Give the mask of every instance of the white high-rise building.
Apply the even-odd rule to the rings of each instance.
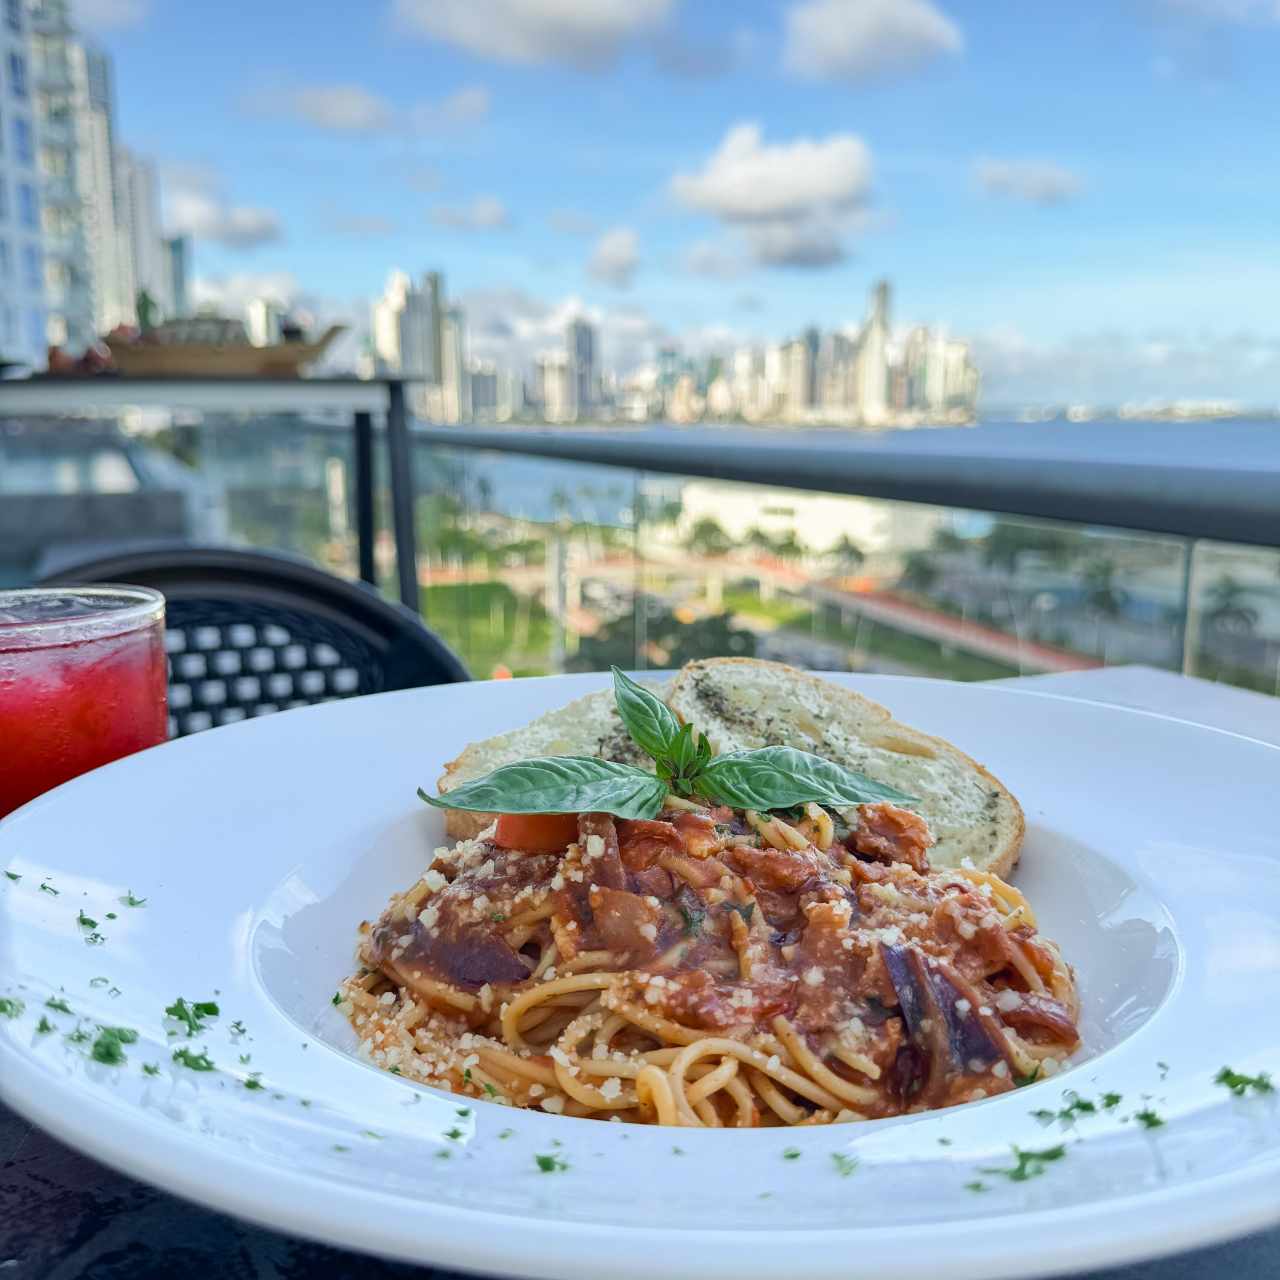
[[[112,71],[109,57],[83,40],[75,29],[67,0],[35,0],[31,12],[32,83],[38,121],[43,212],[49,262],[46,272],[49,340],[77,352],[96,339],[101,332],[135,319],[133,265],[128,232],[118,216]]]
[[[117,147],[115,157],[117,192],[117,215],[123,231],[131,266],[134,297],[145,291],[166,319],[178,314],[172,292],[164,238],[162,233],[155,166],[150,160],[124,147]]]
[[[573,362],[566,351],[552,351],[540,357],[537,366],[538,381],[541,392],[543,418],[549,422],[573,422],[578,414],[577,393],[577,381]]]
[[[36,78],[30,29],[23,3],[5,0],[0,18],[0,178],[0,357],[43,369],[46,355],[45,256],[40,190]]]
[[[378,372],[392,374],[400,373],[402,358],[400,339],[400,320],[411,285],[410,277],[400,269],[391,273],[383,294],[372,306],[371,326],[373,349]]]
[[[887,348],[889,337],[889,284],[885,281],[879,281],[873,291],[871,312],[861,333],[856,364],[856,406],[859,419],[863,424],[875,426],[883,424],[887,420],[888,397],[888,371]]]
[[[446,308],[440,331],[441,339],[440,344],[442,365],[440,383],[444,421],[455,424],[467,421],[471,418],[470,378],[467,369],[465,346],[465,317],[461,308]]]
[[[271,346],[279,342],[282,336],[282,325],[285,315],[285,309],[274,299],[260,297],[249,300],[245,308],[246,331],[252,345],[259,347]]]

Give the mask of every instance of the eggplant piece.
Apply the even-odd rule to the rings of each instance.
[[[998,1061],[1011,1062],[1009,1046],[993,1015],[980,1014],[981,996],[949,966],[911,946],[896,946],[882,942],[879,950],[898,999],[900,1010],[914,1049],[927,1055],[927,1070],[916,1056],[902,1062],[894,1075],[931,1100],[942,1090],[946,1075],[983,1073]]]

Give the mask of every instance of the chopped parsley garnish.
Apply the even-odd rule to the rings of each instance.
[[[514,1133],[514,1129],[507,1128],[497,1134],[497,1138],[500,1140],[505,1140],[510,1138]]]
[[[109,920],[114,920],[118,918],[117,913],[111,912],[105,913],[105,918]]]
[[[559,1156],[554,1154],[535,1154],[534,1159],[540,1173],[552,1173],[568,1171],[569,1164]]]
[[[344,1145],[334,1144],[332,1150],[336,1152],[343,1153],[349,1152],[350,1148]]]
[[[242,1021],[236,1020],[231,1023],[229,1027],[230,1033],[236,1036],[245,1034],[246,1029]]]
[[[242,1082],[243,1087],[248,1090],[255,1091],[265,1089],[260,1079],[261,1072],[251,1072]]]
[[[342,996],[340,992],[335,991],[335,992],[331,999],[331,1004],[336,1006],[342,1003]]]
[[[95,977],[89,980],[89,986],[92,988],[100,988],[108,985],[110,981],[107,977]]]
[[[309,1108],[312,1104],[311,1100],[303,1098],[304,1099],[299,1099],[299,1105],[305,1107]]]
[[[106,937],[95,929],[86,935],[84,940],[87,945],[101,945],[105,943]]]
[[[398,1066],[393,1066],[389,1069],[391,1074],[398,1075],[402,1075],[402,1069]]]
[[[464,1135],[464,1131],[456,1126],[445,1132],[443,1136],[448,1139],[454,1141],[460,1140]]]
[[[1269,1074],[1264,1072],[1252,1076],[1238,1072],[1229,1067],[1224,1066],[1214,1078],[1214,1082],[1228,1088],[1236,1097],[1243,1097],[1251,1090],[1258,1094],[1269,1094],[1275,1091],[1275,1087]]]
[[[88,916],[80,909],[77,916],[77,924],[84,928],[91,929],[96,929],[98,922],[94,919]]]
[[[251,1059],[251,1054],[246,1053],[239,1056],[238,1062],[243,1065],[249,1063]]]
[[[1169,1070],[1169,1064],[1166,1062],[1157,1060],[1156,1065],[1160,1073],[1160,1077],[1162,1080],[1166,1078]]]
[[[843,1177],[847,1177],[853,1174],[859,1165],[856,1157],[840,1152],[833,1152],[831,1158],[837,1172]]]
[[[452,1155],[451,1151],[447,1149],[440,1149],[435,1154],[436,1158],[441,1159],[449,1159]]]
[[[491,921],[496,922],[504,922],[507,918],[506,914],[499,912],[493,912],[490,916]]]
[[[792,1147],[784,1150],[782,1154],[784,1159],[789,1160],[795,1160],[801,1157],[801,1151],[797,1148]]]
[[[73,1014],[72,1010],[66,1002],[65,998],[60,997],[51,997],[45,1001],[45,1007],[52,1010],[68,1014]]]
[[[1029,1074],[1021,1075],[1015,1075],[1014,1078],[1015,1087],[1024,1087],[1036,1082],[1039,1077],[1041,1066],[1038,1062]]]
[[[493,1097],[499,1096],[499,1090],[489,1082],[484,1082],[483,1085],[484,1090],[488,1096]]]
[[[43,881],[39,887],[40,891],[45,892],[53,896],[58,896],[60,891],[53,887],[48,881]]]
[[[978,1172],[1003,1176],[1014,1182],[1022,1182],[1041,1175],[1048,1163],[1062,1159],[1066,1153],[1066,1147],[1062,1144],[1038,1151],[1024,1151],[1016,1146],[1011,1147],[1015,1160],[1015,1165],[1007,1167],[981,1167]]]
[[[1114,1092],[1108,1092],[1103,1094],[1101,1100],[1103,1108],[1108,1111],[1112,1110],[1119,1105],[1122,1100],[1122,1095]]]
[[[750,925],[755,909],[755,901],[744,904],[730,904],[731,909],[741,916],[745,924]]]
[[[21,1015],[25,1008],[24,1002],[17,997],[0,997],[0,1015],[14,1020]]]
[[[99,1033],[90,1050],[90,1055],[95,1061],[108,1065],[122,1065],[126,1060],[122,1045],[136,1043],[139,1033],[129,1028],[100,1026]]]
[[[383,1140],[384,1135],[369,1130],[362,1131],[362,1136],[366,1137],[373,1140]]]
[[[203,1019],[207,1017],[218,1017],[220,1008],[215,1002],[209,1001],[188,1003],[182,996],[164,1010],[166,1016],[185,1024],[188,1038],[205,1029]]]
[[[130,889],[126,894],[119,899],[120,903],[132,908],[136,908],[144,906],[147,902],[147,898],[136,898]]]
[[[473,1079],[472,1078],[470,1067],[463,1070],[463,1077],[464,1081],[469,1082]]]
[[[194,1071],[207,1072],[216,1070],[215,1064],[209,1057],[206,1049],[195,1055],[188,1047],[182,1047],[173,1051],[172,1060]]]
[[[673,1155],[680,1156],[685,1155],[685,1151],[678,1146],[673,1146],[671,1150]]]
[[[68,1034],[66,1038],[69,1043],[75,1044],[84,1043],[88,1041],[92,1038],[89,1032],[81,1027],[77,1027],[73,1032]]]
[[[5,874],[10,881],[17,882],[23,878],[21,874],[6,870]]]
[[[965,1189],[975,1193],[983,1193],[988,1189],[985,1183],[980,1180],[975,1180],[963,1184]]]
[[[50,1023],[46,1016],[42,1015],[41,1016],[35,1030],[37,1034],[45,1034],[53,1032],[55,1029],[54,1025]]]
[[[946,1137],[941,1137],[937,1139],[938,1145],[948,1146],[952,1145],[953,1140]]]
[[[158,1064],[149,1064],[143,1064],[142,1071],[149,1076],[160,1076],[160,1068]]]
[[[456,1114],[460,1117],[465,1118],[471,1116],[471,1109],[467,1107],[462,1107],[457,1109]]]
[[[1136,1112],[1134,1118],[1140,1122],[1145,1129],[1153,1129],[1163,1126],[1165,1122],[1155,1111],[1150,1108],[1145,1108]]]
[[[1056,1120],[1066,1124],[1072,1124],[1078,1115],[1096,1114],[1097,1106],[1093,1101],[1084,1098],[1072,1091],[1068,1091],[1063,1095],[1067,1105],[1057,1110],[1042,1108],[1029,1113],[1035,1118],[1046,1123]]]

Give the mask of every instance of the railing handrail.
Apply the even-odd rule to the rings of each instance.
[[[452,448],[495,451],[649,471],[912,502],[1191,538],[1280,547],[1280,422],[1117,423],[993,424],[964,428],[862,431],[714,427],[498,428],[414,426],[413,438]]]

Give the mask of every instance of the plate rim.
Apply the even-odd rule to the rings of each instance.
[[[581,1264],[595,1242],[631,1245],[611,1258],[609,1274],[621,1278],[652,1276],[643,1247],[677,1243],[687,1266],[710,1278],[763,1274],[763,1264],[789,1266],[800,1233],[809,1247],[806,1271],[816,1277],[847,1276],[839,1247],[893,1245],[893,1257],[866,1258],[865,1275],[898,1279],[936,1274],[938,1257],[945,1251],[951,1280],[1002,1280],[1164,1256],[1235,1237],[1280,1221],[1280,1154],[1180,1187],[1147,1189],[1117,1200],[1004,1214],[986,1209],[965,1220],[932,1223],[920,1233],[854,1223],[846,1227],[777,1226],[752,1230],[606,1224],[422,1203],[410,1229],[387,1224],[387,1193],[272,1164],[265,1175],[251,1157],[227,1146],[203,1147],[185,1130],[172,1130],[133,1106],[73,1090],[50,1090],[36,1059],[1,1037],[0,1097],[19,1114],[106,1165],[192,1201],[274,1229],[366,1253],[498,1274],[551,1278]],[[1065,694],[979,682],[965,686],[968,690],[1081,704],[1107,713],[1169,721],[1280,753],[1278,744],[1162,712]],[[865,689],[903,685],[956,687],[958,682],[911,676],[814,673],[839,677],[844,686]],[[533,678],[540,683],[605,679],[605,672]],[[41,806],[82,782],[76,778],[30,803]],[[368,696],[431,696],[436,687]],[[990,1230],[1003,1219],[1016,1224],[1015,1235]],[[430,1259],[420,1249],[424,1231],[433,1236]],[[75,1118],[55,1104],[74,1096]],[[1035,1255],[1016,1244],[1035,1236]],[[191,1153],[198,1145],[202,1159],[193,1165]],[[523,1250],[507,1241],[516,1232]],[[992,1238],[1006,1242],[993,1251]]]

